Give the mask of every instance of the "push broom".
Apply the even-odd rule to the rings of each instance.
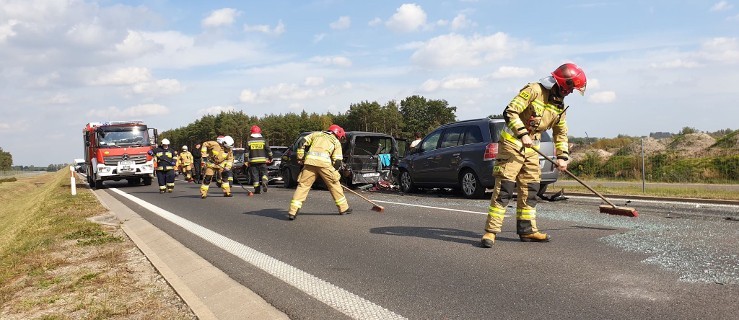
[[[384,207],[378,205],[374,202],[351,189],[346,186],[342,184],[340,185],[346,190],[350,192],[368,202],[374,206],[370,209],[378,212],[382,212],[384,211]]]
[[[619,207],[615,205],[598,192],[589,186],[569,171],[570,170],[565,169],[561,171],[563,171],[582,185],[599,197],[609,205],[600,205],[598,210],[602,213],[632,217],[637,217],[638,213],[636,209],[628,207]],[[553,160],[542,153],[542,152],[535,148],[532,148],[538,153],[558,168],[558,164]]]

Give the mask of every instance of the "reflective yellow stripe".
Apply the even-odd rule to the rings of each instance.
[[[291,205],[292,207],[301,208],[302,206],[302,202],[297,200],[291,200],[290,206]]]
[[[331,159],[330,158],[326,158],[317,156],[313,156],[309,155],[304,159],[308,160],[308,159],[321,161],[322,162],[331,163]]]
[[[204,191],[208,191],[209,187],[209,185],[201,185],[200,189]]]
[[[568,143],[564,142],[557,142],[555,145],[556,149],[559,150],[566,152],[568,152]]]
[[[520,140],[516,138],[508,132],[504,130],[502,131],[501,132],[501,137],[502,137],[506,140],[512,143],[516,146],[520,148],[523,148],[523,144]],[[538,150],[539,148],[539,144],[535,144],[531,147]],[[536,140],[535,143],[537,142]]]
[[[506,210],[504,209],[498,208],[494,206],[489,206],[488,215],[494,218],[501,219],[503,219]]]
[[[535,220],[536,218],[536,209],[517,209],[517,219],[520,220]]]
[[[307,156],[321,157],[329,159],[330,157],[330,155],[328,153],[318,152],[309,151],[307,154],[309,155]]]
[[[336,205],[339,206],[342,204],[347,203],[347,201],[345,197],[343,197],[335,201]]]
[[[511,103],[509,104],[515,108],[513,109],[520,110],[524,110],[527,104],[527,101],[522,98],[519,98],[518,96],[511,100]]]

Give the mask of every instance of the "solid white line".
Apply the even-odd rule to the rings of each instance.
[[[352,318],[357,319],[404,319],[406,318],[382,307],[352,293],[256,250],[226,237],[145,201],[114,188],[110,188],[110,190],[132,201],[180,227],[230,253],[248,263],[268,273]]]
[[[731,208],[739,208],[739,205],[725,204],[704,203],[698,202],[661,200],[637,199],[628,199],[628,196],[621,196],[619,197],[607,197],[608,200],[612,202],[621,201],[631,201],[631,203],[641,202],[645,203],[666,204],[682,205],[693,206],[708,207]],[[567,195],[567,197],[572,198],[585,199],[600,200],[602,199],[585,196],[571,196]],[[625,197],[627,198],[620,198]]]
[[[487,214],[486,212],[481,212],[465,210],[447,208],[441,207],[437,207],[422,205],[403,203],[393,202],[389,201],[373,200],[373,202],[392,204],[416,207],[432,209],[450,211],[458,212],[471,213],[484,215],[488,215]]]

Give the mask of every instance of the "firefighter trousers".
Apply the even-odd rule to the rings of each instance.
[[[314,182],[319,175],[322,178],[326,185],[334,200],[339,212],[344,212],[349,208],[348,203],[344,195],[340,182],[340,173],[332,167],[320,167],[309,165],[304,165],[303,169],[299,175],[297,180],[298,184],[290,204],[289,215],[296,215],[306,198]]]
[[[171,193],[174,187],[175,175],[174,170],[170,169],[171,170],[157,170],[156,173],[157,180],[159,187],[160,192],[167,190]]]
[[[226,170],[222,168],[218,167],[210,167],[210,166],[205,169],[203,181],[200,188],[202,198],[203,197],[207,196],[210,184],[214,176],[221,178],[216,180],[220,181],[219,182],[224,194],[230,196],[231,194],[230,186],[234,178],[231,175],[231,170]]]
[[[249,172],[252,184],[255,189],[261,185],[267,185],[268,181],[267,170],[267,163],[249,163]]]
[[[501,232],[506,208],[513,195],[514,189],[517,185],[517,204],[516,208],[517,232],[520,236],[538,232],[536,221],[536,212],[537,196],[540,186],[541,174],[538,153],[528,148],[520,150],[515,146],[507,142],[501,142],[502,147],[496,159],[496,163],[493,170],[493,175],[495,179],[495,185],[488,210],[485,232],[496,233]]]

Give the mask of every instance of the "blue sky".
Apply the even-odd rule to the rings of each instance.
[[[161,131],[184,126],[208,113],[235,110],[258,116],[295,112],[346,112],[350,104],[372,100],[383,104],[417,94],[430,99],[444,99],[457,108],[457,118],[463,120],[499,113],[525,83],[537,81],[564,62],[576,62],[587,72],[588,88],[585,97],[574,94],[567,98],[570,133],[575,136],[613,137],[619,134],[644,135],[658,131],[676,132],[687,125],[705,131],[738,127],[739,109],[734,105],[739,85],[739,7],[732,1],[505,1],[465,0],[443,1],[222,1],[0,0],[0,147],[12,154],[16,165],[40,165],[70,162],[82,154],[81,131],[86,122],[112,120],[144,120]]]

